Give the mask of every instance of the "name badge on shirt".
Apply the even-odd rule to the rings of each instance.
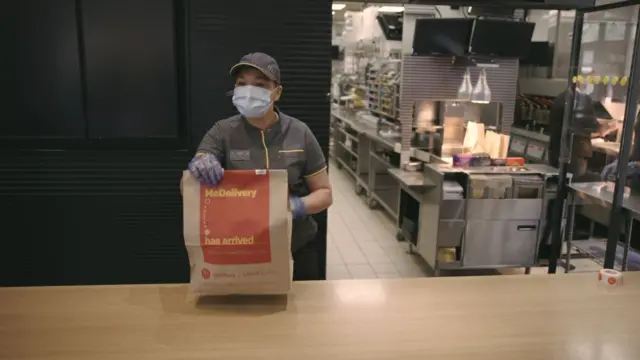
[[[250,150],[231,150],[230,153],[230,160],[233,161],[251,161]]]

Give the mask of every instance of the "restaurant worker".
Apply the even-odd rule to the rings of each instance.
[[[632,195],[640,195],[640,122],[637,116],[634,126],[633,141],[629,161],[627,164],[627,172],[628,182]],[[618,167],[618,160],[616,160],[605,167],[601,173],[601,177],[603,181],[611,180]]]
[[[576,106],[574,112],[574,118],[570,121],[569,130],[573,135],[573,139],[571,151],[571,158],[569,164],[569,172],[572,173],[574,181],[580,181],[580,177],[586,173],[589,159],[593,156],[592,142],[592,138],[605,136],[616,129],[607,125],[601,125],[597,119],[592,99],[589,93],[592,92],[593,85],[582,83],[576,86]],[[567,97],[571,94],[571,88],[569,88],[555,98],[550,111],[550,141],[548,158],[551,166],[559,167],[559,162],[562,139],[562,125]]]
[[[332,203],[332,191],[328,176],[326,160],[316,138],[305,123],[279,111],[273,104],[280,99],[283,90],[279,67],[275,59],[265,53],[251,53],[241,58],[240,62],[231,68],[230,73],[235,79],[232,101],[240,114],[216,122],[203,138],[194,157],[188,165],[189,172],[202,183],[215,186],[223,179],[225,170],[278,169],[286,169],[288,173],[290,204],[293,219],[292,240],[291,248],[294,262],[294,280],[319,280],[317,252],[315,242],[317,223],[310,215],[326,210]]]

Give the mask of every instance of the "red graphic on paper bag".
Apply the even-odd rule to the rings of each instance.
[[[205,262],[210,264],[229,265],[235,265],[265,263],[271,263],[269,223],[269,174],[258,175],[255,171],[226,171],[223,181],[219,186],[211,187],[202,185],[200,198],[201,210],[201,222],[200,226],[201,242]]]
[[[205,279],[209,279],[211,276],[211,274],[209,270],[203,268],[201,271],[202,278]]]

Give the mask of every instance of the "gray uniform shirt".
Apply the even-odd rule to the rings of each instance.
[[[326,169],[326,160],[317,140],[307,125],[299,120],[279,112],[279,121],[264,131],[251,125],[241,114],[217,122],[205,135],[198,148],[198,152],[211,153],[217,157],[226,170],[283,169],[288,170],[288,181],[290,194],[300,197],[307,196],[310,192],[305,179]],[[292,232],[292,251],[296,251],[315,237],[317,230],[317,225],[312,217],[308,216],[302,219],[294,220]]]

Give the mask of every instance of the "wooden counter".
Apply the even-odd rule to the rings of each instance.
[[[88,360],[93,359],[127,360],[204,359],[322,359],[337,360],[350,359],[521,360],[581,359],[588,360],[640,360],[640,273],[626,273],[624,286],[610,287],[597,284],[595,274],[471,277],[389,280],[352,280],[296,284],[287,304],[286,298],[224,298],[195,301],[188,299],[186,285],[31,288],[0,288],[0,359]]]

